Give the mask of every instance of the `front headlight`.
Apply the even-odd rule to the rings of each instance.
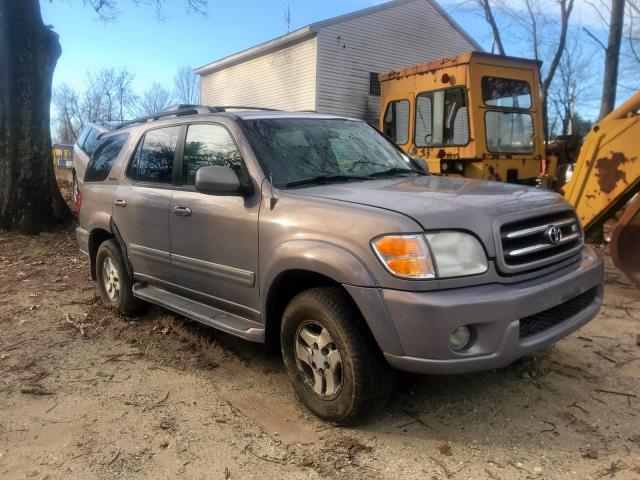
[[[387,270],[395,276],[410,279],[422,279],[443,278],[472,275],[486,272],[488,268],[488,262],[483,248],[479,241],[473,236],[465,233],[453,231],[442,231],[421,235],[417,234],[409,235],[387,235],[374,239],[371,243],[372,248]]]
[[[436,268],[438,278],[442,278],[473,275],[483,273],[488,270],[488,261],[486,255],[482,246],[476,237],[466,233],[453,231],[445,231],[441,232],[428,233],[425,235],[431,248]]]

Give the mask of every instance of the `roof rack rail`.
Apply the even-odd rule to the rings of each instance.
[[[136,119],[123,122],[116,126],[113,130],[124,128],[133,125],[158,120],[165,117],[175,116],[209,114],[221,111],[214,107],[178,105],[171,107],[167,110],[136,118]]]
[[[180,104],[168,107],[163,111],[140,117],[119,124],[113,128],[114,130],[124,128],[133,125],[158,120],[165,117],[191,115],[199,115],[224,112],[230,110],[250,110],[273,111],[280,111],[276,109],[264,107],[238,106],[211,106],[201,105]]]
[[[216,106],[214,107],[209,107],[211,108],[215,108],[221,110],[219,111],[236,110],[247,110],[270,111],[280,111],[279,109],[264,107],[242,106]]]

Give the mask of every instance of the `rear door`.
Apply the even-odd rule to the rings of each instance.
[[[169,209],[173,188],[174,162],[182,127],[178,125],[152,129],[147,131],[139,142],[127,168],[121,174],[121,179],[114,195],[113,219],[127,247],[127,253],[132,265],[136,278],[153,284],[166,285],[172,281],[170,262]]]
[[[197,192],[194,186],[196,172],[201,167],[214,165],[230,167],[242,178],[248,175],[239,149],[230,131],[224,125],[211,123],[195,123],[188,126],[178,181],[171,201],[170,218],[172,261],[175,283],[187,294],[199,296],[201,300],[228,311],[248,317],[256,316],[258,308],[258,291],[256,279],[258,267],[258,215],[260,199],[257,192],[249,196],[231,195],[214,195]]]

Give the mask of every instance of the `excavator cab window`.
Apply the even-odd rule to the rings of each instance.
[[[384,118],[384,133],[397,144],[402,145],[408,143],[409,131],[409,122],[410,106],[408,100],[395,100],[388,103]]]
[[[487,106],[492,107],[514,109],[524,109],[529,110],[531,107],[531,91],[529,83],[523,80],[509,79],[493,77],[483,77],[482,84],[483,101]]]
[[[464,89],[458,87],[448,89],[422,93],[417,96],[416,100],[415,145],[419,147],[458,146],[466,145],[469,141],[469,121],[466,94]]]

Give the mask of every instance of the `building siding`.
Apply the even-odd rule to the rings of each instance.
[[[322,27],[317,34],[318,65],[317,69],[316,110],[323,113],[329,113],[361,118],[377,126],[380,110],[380,97],[369,95],[369,84],[370,72],[380,73],[476,49],[442,14],[427,0],[416,0],[408,3],[401,3],[394,7]]]
[[[317,42],[316,36],[303,41],[252,59],[202,75],[201,81],[201,102],[206,105],[233,105],[265,107],[287,110],[315,110],[316,87]]]

